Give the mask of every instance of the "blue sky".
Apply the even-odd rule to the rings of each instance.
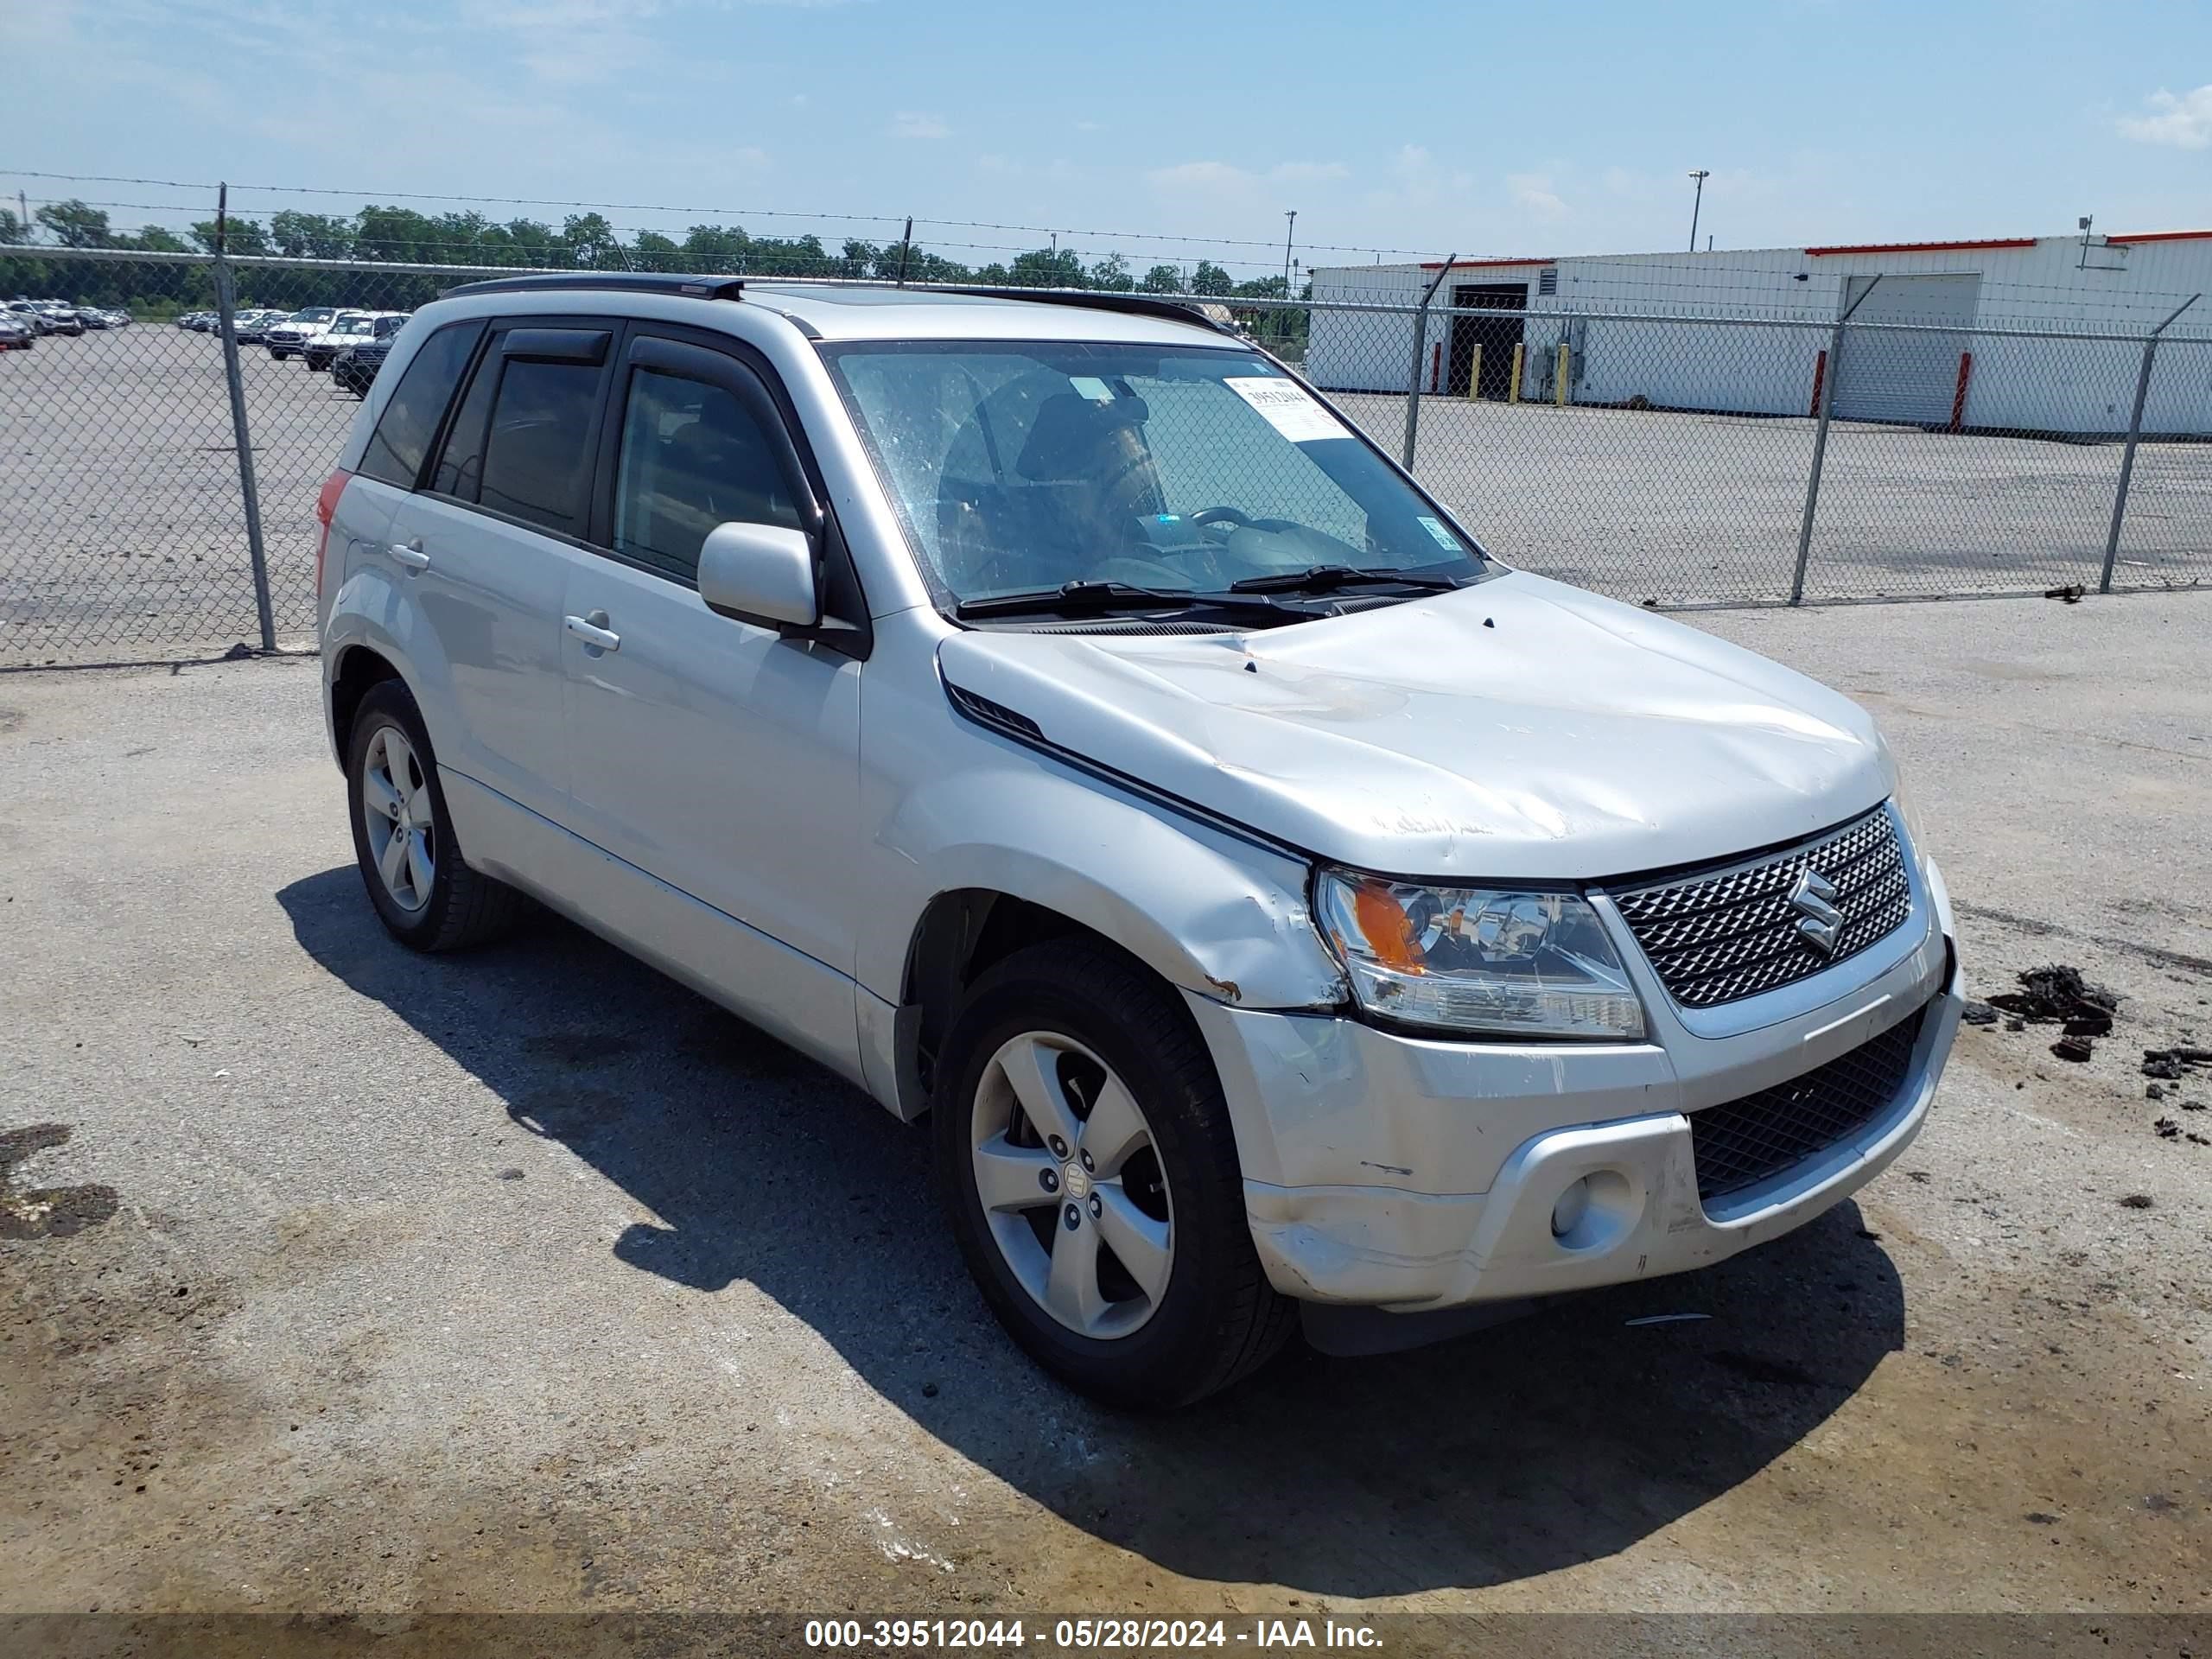
[[[41,6],[29,67],[11,69],[0,121],[0,188],[111,201],[119,226],[205,217],[199,192],[29,179],[5,169],[337,188],[333,199],[240,193],[244,212],[289,205],[340,211],[413,193],[664,205],[678,212],[611,211],[618,226],[677,230],[696,219],[742,221],[750,231],[895,236],[896,225],[848,223],[832,213],[1064,227],[1085,257],[1232,257],[1251,272],[1280,268],[1284,208],[1294,208],[1305,263],[1363,262],[1315,245],[1493,255],[1660,249],[1687,240],[1693,168],[1710,168],[1701,229],[1724,247],[2067,232],[2083,212],[2112,232],[2212,225],[2212,6],[2043,3],[1584,4],[1499,9],[1357,3],[902,3],[900,0],[391,0],[379,9],[324,0],[59,0]],[[925,223],[917,239],[978,264],[1041,236]]]

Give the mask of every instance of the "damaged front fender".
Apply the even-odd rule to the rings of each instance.
[[[968,889],[1002,893],[1062,914],[1124,947],[1177,987],[1227,1005],[1281,1011],[1336,1007],[1346,996],[1340,969],[1315,931],[1307,905],[1307,865],[1151,803],[1113,791],[1013,751],[1001,750],[994,762],[950,772],[908,792],[880,832],[918,916],[938,893]],[[899,997],[906,940],[877,939],[860,974],[864,985],[889,1000]]]

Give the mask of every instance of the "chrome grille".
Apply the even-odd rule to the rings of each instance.
[[[1852,823],[1764,861],[1674,880],[1614,894],[1614,902],[1659,976],[1678,1003],[1693,1009],[1716,1006],[1787,986],[1866,949],[1902,925],[1910,911],[1910,894],[1904,851],[1886,809],[1878,808]],[[1807,914],[1789,901],[1792,888],[1808,870],[1834,884],[1833,905],[1842,915],[1833,954],[1821,951],[1799,929]]]
[[[1926,1012],[1925,1007],[1891,1028],[1810,1072],[1756,1094],[1689,1114],[1700,1198],[1707,1201],[1751,1185],[1837,1143],[1870,1122],[1894,1103],[1904,1085]]]

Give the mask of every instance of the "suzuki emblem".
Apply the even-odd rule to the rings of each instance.
[[[1832,958],[1838,948],[1845,917],[1832,901],[1839,892],[1834,882],[1808,868],[1800,872],[1788,895],[1789,903],[1804,914],[1796,925],[1801,935],[1812,948]]]

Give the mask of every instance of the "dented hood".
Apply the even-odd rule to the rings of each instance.
[[[1034,721],[1049,744],[1324,858],[1379,872],[1437,877],[1594,879],[1721,856],[1808,835],[1878,804],[1891,791],[1894,771],[1870,716],[1846,697],[1777,664],[1681,624],[1517,571],[1457,592],[1276,630],[1198,637],[971,630],[944,641],[939,658],[946,681]]]

